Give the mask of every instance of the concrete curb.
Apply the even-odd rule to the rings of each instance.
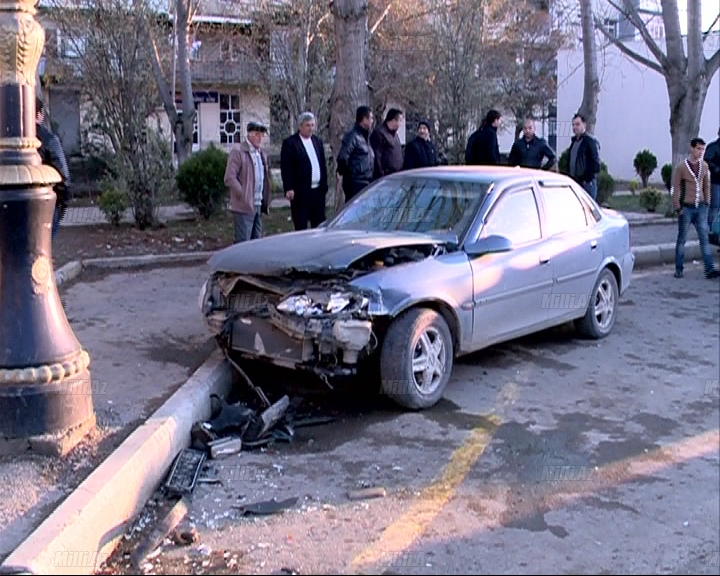
[[[668,243],[664,244],[650,245],[633,247],[632,251],[635,256],[634,269],[665,264],[674,264],[675,258],[675,243]],[[692,241],[686,243],[685,250],[685,260],[701,259],[701,254],[699,241]]]
[[[206,261],[216,253],[208,250],[204,252],[188,252],[168,254],[151,254],[139,256],[113,257],[88,259],[80,261],[83,268],[123,268],[143,266],[150,266],[158,264],[187,262]]]
[[[209,419],[211,413],[210,394],[226,395],[234,381],[234,371],[217,350],[210,357],[165,404],[137,429],[23,542],[6,559],[0,566],[0,574],[93,574],[114,550],[119,540],[168,473],[170,466],[181,449],[189,446],[191,427],[196,421]]]
[[[77,277],[82,271],[83,267],[81,261],[71,261],[63,266],[55,272],[56,284],[59,287],[66,282],[70,281]]]

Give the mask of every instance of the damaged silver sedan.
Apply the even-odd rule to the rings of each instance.
[[[628,223],[620,214],[601,209],[578,185],[562,175],[517,168],[491,167],[437,167],[397,173],[373,183],[321,228],[266,237],[228,247],[210,258],[211,275],[202,289],[198,305],[223,351],[239,358],[266,361],[293,369],[311,371],[327,381],[364,373],[397,403],[409,409],[425,409],[437,403],[447,387],[455,357],[572,320],[581,334],[594,338],[607,337],[615,323],[619,296],[628,288],[633,264]]]

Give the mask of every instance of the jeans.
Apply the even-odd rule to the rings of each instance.
[[[597,200],[597,179],[594,179],[588,182],[582,183],[582,186],[587,193],[594,199],[592,200]]]
[[[60,224],[61,210],[56,207],[54,211],[53,216],[51,235],[51,239],[54,240],[57,235],[59,228]]]
[[[708,213],[708,225],[709,231],[712,227],[712,223],[720,217],[720,184],[711,184],[711,200],[710,207]]]
[[[709,248],[707,222],[707,216],[708,206],[705,204],[700,204],[697,208],[693,207],[683,207],[682,212],[678,219],[678,233],[676,246],[675,263],[676,272],[683,272],[684,265],[685,245],[687,238],[687,233],[691,224],[694,225],[699,241],[704,264],[704,269],[706,274],[714,270],[714,262]]]
[[[234,242],[237,243],[262,237],[262,220],[261,207],[257,206],[254,214],[245,214],[237,212],[233,212],[234,228]]]

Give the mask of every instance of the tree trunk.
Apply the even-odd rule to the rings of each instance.
[[[697,82],[691,87],[686,86],[682,76],[671,76],[666,78],[667,87],[670,98],[670,130],[672,141],[672,152],[673,166],[688,156],[691,139],[699,136],[699,132],[702,113],[708,89],[707,82]]]
[[[191,0],[177,0],[177,52],[178,76],[182,98],[182,124],[180,132],[180,136],[177,140],[177,150],[178,164],[182,164],[192,153],[194,124],[197,112],[195,106],[192,90],[188,46],[190,39],[190,21],[191,17],[190,4]]]
[[[600,89],[597,59],[597,50],[591,0],[580,0],[580,5],[584,67],[584,75],[583,98],[578,112],[585,117],[587,125],[587,131],[592,134],[596,123]]]
[[[343,135],[354,124],[356,108],[361,105],[369,105],[367,81],[368,45],[368,0],[332,0],[331,9],[334,18],[335,34],[335,79],[330,101],[330,141],[334,158],[338,154]]]

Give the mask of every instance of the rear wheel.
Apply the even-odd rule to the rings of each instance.
[[[592,291],[585,316],[575,321],[575,327],[582,336],[593,339],[601,339],[609,335],[616,321],[619,296],[619,292],[615,275],[608,269],[604,269],[600,275]]]
[[[453,339],[445,318],[433,310],[420,308],[415,308],[404,313],[391,324],[385,336],[381,352],[380,365],[382,391],[400,406],[413,410],[425,409],[433,406],[441,399],[447,386],[453,365]]]

